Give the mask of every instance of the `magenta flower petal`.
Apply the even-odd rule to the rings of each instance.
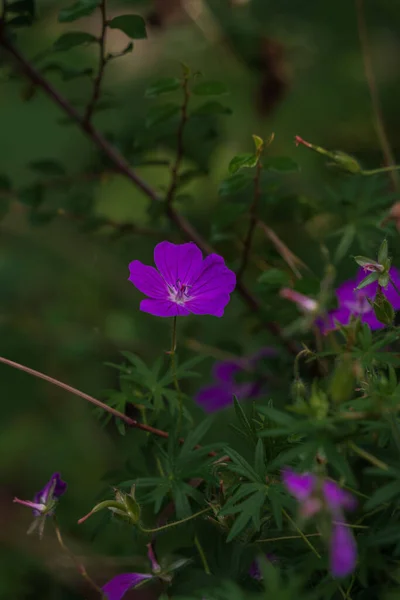
[[[374,312],[372,308],[371,307],[371,311],[366,313],[361,316],[361,321],[364,323],[368,324],[371,330],[375,330],[384,328],[387,326],[386,325],[380,322],[376,317]]]
[[[211,254],[203,261],[202,268],[196,280],[193,284],[190,295],[194,298],[211,298],[230,293],[234,290],[236,283],[236,274],[225,266],[224,259],[220,256],[215,254]]]
[[[229,302],[230,298],[229,294],[223,294],[211,298],[201,296],[190,299],[186,302],[186,306],[191,313],[199,315],[210,315],[218,317],[222,317],[224,313],[224,309]]]
[[[350,529],[343,524],[336,524],[333,527],[330,543],[330,568],[333,576],[339,578],[345,577],[352,573],[355,568],[357,559],[357,549],[355,540]]]
[[[294,496],[299,502],[304,502],[312,494],[316,481],[316,479],[314,475],[310,473],[298,474],[290,469],[284,469],[282,473],[283,482],[290,494]]]
[[[343,509],[348,510],[353,510],[356,508],[357,504],[356,498],[350,493],[345,490],[340,488],[338,484],[332,481],[326,480],[323,485],[323,492],[327,503],[333,514],[339,510]]]
[[[190,314],[189,310],[183,306],[168,299],[164,300],[152,299],[146,299],[141,301],[140,306],[140,310],[147,313],[154,315],[154,316],[165,317],[186,316]]]
[[[201,389],[196,396],[196,401],[205,411],[209,413],[217,411],[231,405],[233,401],[233,388],[218,384],[214,385],[206,386]]]
[[[158,244],[154,250],[154,261],[162,277],[169,286],[174,286],[178,280],[184,285],[191,285],[200,272],[203,263],[202,251],[192,242],[180,245],[176,245],[167,241]]]
[[[166,284],[156,269],[150,266],[144,265],[139,261],[135,260],[129,264],[130,275],[128,279],[132,282],[139,291],[153,299],[164,299],[168,298],[168,289]]]
[[[213,369],[213,377],[216,379],[226,383],[233,383],[235,374],[241,371],[240,359],[236,360],[230,360],[218,362],[215,363]]]
[[[125,594],[128,590],[137,585],[142,581],[146,579],[151,579],[152,575],[147,574],[135,573],[124,573],[116,576],[112,579],[102,588],[108,599],[109,600],[120,600]]]

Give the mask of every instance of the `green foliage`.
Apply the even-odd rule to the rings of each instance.
[[[77,0],[76,2],[66,7],[61,10],[58,16],[58,22],[63,23],[72,22],[81,18],[87,16],[91,15],[100,4],[100,0]]]
[[[146,26],[144,20],[141,16],[137,15],[121,15],[113,18],[107,25],[112,29],[118,29],[122,31],[129,37],[132,39],[143,39],[147,38]]]

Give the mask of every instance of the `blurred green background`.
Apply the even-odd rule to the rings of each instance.
[[[251,134],[266,136],[275,131],[273,154],[290,156],[301,166],[301,173],[285,179],[286,192],[318,198],[324,192],[322,182],[326,175],[319,156],[293,144],[295,134],[320,145],[353,153],[368,167],[378,167],[383,161],[375,131],[358,38],[355,7],[352,1],[302,2],[295,0],[167,0],[109,1],[109,16],[137,11],[148,20],[148,40],[137,41],[133,52],[107,66],[102,98],[114,98],[115,107],[96,113],[95,124],[114,139],[134,163],[138,147],[150,159],[172,159],[175,127],[154,138],[144,127],[144,117],[153,101],[143,98],[146,87],[159,76],[179,76],[181,60],[208,78],[223,81],[231,92],[222,101],[232,109],[232,115],[191,124],[187,130],[185,165],[205,173],[182,190],[189,195],[179,206],[208,238],[211,233],[219,183],[227,174],[228,161],[237,153],[251,151]],[[40,370],[100,398],[103,390],[119,386],[117,374],[103,363],[120,361],[119,350],[131,350],[150,361],[169,348],[169,322],[138,312],[140,295],[127,280],[129,262],[135,258],[151,263],[153,247],[164,235],[112,237],[107,229],[96,233],[84,232],[79,222],[59,216],[44,226],[32,222],[23,203],[14,200],[1,224],[0,273],[2,299],[0,313],[1,355]],[[30,523],[29,511],[12,504],[13,495],[29,499],[57,469],[70,486],[62,501],[61,522],[67,538],[100,582],[121,568],[121,555],[131,561],[132,541],[123,530],[108,527],[93,539],[92,525],[76,526],[76,520],[88,511],[107,486],[103,475],[130,462],[130,475],[135,476],[135,447],[143,434],[132,430],[121,438],[112,422],[104,431],[85,402],[50,385],[1,365],[2,423],[0,440],[1,508],[0,598],[50,599],[83,597],[80,584],[67,559],[51,560],[56,546],[52,536],[40,543],[24,534]],[[63,122],[64,115],[38,90],[31,98],[26,80],[9,78],[8,56],[2,54],[0,108],[1,138],[0,171],[20,188],[38,182],[38,175],[29,166],[29,162],[53,158],[63,163],[72,185],[46,189],[45,207],[89,205],[94,214],[151,228],[147,199],[128,182],[113,174],[82,182],[82,173],[96,173],[105,166],[96,149],[73,125]],[[400,6],[391,0],[365,1],[371,54],[390,141],[395,154],[400,157],[400,37]],[[182,354],[194,354],[183,342],[189,339],[242,354],[273,342],[265,332],[254,332],[247,318],[238,337],[236,323],[244,307],[235,296],[222,321],[208,317],[183,319],[179,331]],[[77,29],[98,33],[100,16],[96,13],[69,26],[57,23],[57,13],[67,2],[38,0],[36,24],[18,31],[18,45],[28,58],[46,51],[63,32]],[[301,259],[318,267],[312,243],[292,214],[289,218],[284,203],[270,206],[271,223]],[[81,104],[90,97],[91,81],[87,76],[66,81],[49,72],[49,81],[71,100]],[[96,66],[95,48],[89,47],[60,54],[56,59],[69,67]],[[139,174],[162,192],[169,180],[166,166],[138,166]],[[120,51],[128,41],[123,33],[114,29],[108,37],[108,51]],[[216,238],[215,245],[234,266],[232,246]],[[201,367],[203,381],[208,383],[214,358],[210,355]],[[167,236],[180,240],[167,222],[161,221]],[[267,243],[259,242],[259,255],[268,257]],[[195,393],[198,380],[187,390]]]

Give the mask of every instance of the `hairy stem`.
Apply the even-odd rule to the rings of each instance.
[[[182,524],[194,519],[203,514],[212,510],[210,506],[209,508],[204,509],[181,520],[166,524],[161,526],[157,528],[147,528],[140,526],[141,531],[145,533],[156,533]]]
[[[74,554],[66,545],[63,540],[62,535],[57,522],[56,518],[53,516],[52,520],[56,535],[58,541],[60,546],[63,550],[72,560],[81,576],[85,579],[92,589],[94,589],[99,595],[100,593],[100,598],[105,598],[102,590],[94,581],[88,574],[84,566],[78,559]]]
[[[363,458],[374,466],[386,471],[389,470],[388,465],[373,455],[358,446],[353,442],[349,442],[349,447],[359,456]]]
[[[176,356],[177,334],[177,316],[173,317],[172,336],[172,341],[170,354],[171,360],[171,369],[173,380],[174,386],[177,393],[178,401],[178,418],[177,431],[178,437],[181,431],[183,416],[183,402],[182,395],[177,377],[176,368]]]
[[[250,221],[244,243],[244,247],[240,265],[237,274],[238,281],[241,281],[248,264],[254,234],[257,224],[257,210],[261,194],[260,183],[260,179],[262,168],[260,160],[258,160],[254,179],[254,189],[253,200],[250,207]]]
[[[199,554],[204,570],[207,575],[210,575],[211,573],[210,567],[209,567],[205,553],[197,535],[197,533],[194,538],[194,542],[197,550]]]
[[[374,118],[376,132],[378,137],[387,167],[394,168],[395,162],[385,127],[383,115],[371,57],[366,23],[364,9],[364,0],[355,0],[359,39],[363,58],[365,74],[369,90]],[[399,183],[398,173],[391,169],[390,175],[394,189],[398,189]]]
[[[99,63],[98,72],[94,82],[92,97],[89,102],[84,119],[85,122],[89,123],[96,107],[96,105],[100,97],[101,87],[104,74],[105,68],[107,62],[105,53],[107,25],[106,6],[108,0],[101,0],[99,7],[101,15],[101,31],[99,41]]]
[[[300,537],[304,540],[307,545],[318,558],[321,559],[321,556],[313,545],[309,540],[308,538],[301,530],[290,516],[285,509],[282,509],[282,513],[295,529],[298,533]]]

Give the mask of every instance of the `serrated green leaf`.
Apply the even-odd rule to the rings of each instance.
[[[202,421],[193,431],[188,434],[183,445],[182,446],[180,456],[184,457],[186,455],[192,452],[195,446],[199,444],[209,430],[212,424],[213,420],[212,418],[207,418]]]
[[[139,15],[127,14],[129,15],[120,15],[114,18],[109,22],[108,26],[112,29],[118,29],[122,31],[129,37],[132,39],[147,39],[146,24],[143,18]]]
[[[66,51],[72,48],[77,46],[90,44],[96,42],[97,38],[93,35],[89,33],[85,32],[67,32],[62,35],[54,42],[53,47],[54,50],[59,52]]]
[[[253,468],[239,453],[232,449],[229,446],[226,450],[226,454],[230,457],[233,464],[229,466],[230,470],[237,471],[236,466],[240,467],[241,472],[250,480],[254,482],[262,482],[260,477]]]
[[[294,160],[289,157],[269,157],[264,165],[264,170],[271,170],[281,172],[293,172],[301,170],[298,165]]]
[[[222,82],[216,81],[206,81],[199,83],[193,87],[192,92],[193,94],[202,96],[215,95],[221,95],[229,93],[226,87]]]
[[[247,153],[248,154],[241,154],[233,157],[229,164],[228,169],[229,173],[232,175],[239,171],[242,168],[251,168],[256,166],[257,162],[257,157],[255,154],[251,154]]]
[[[191,117],[204,117],[214,115],[228,115],[232,114],[232,109],[229,107],[223,105],[217,101],[209,101],[194,109],[191,113]]]
[[[60,23],[71,22],[86,16],[88,16],[93,13],[95,9],[99,6],[100,0],[78,0],[78,1],[63,9],[59,12],[58,20]]]
[[[145,98],[154,98],[164,94],[169,93],[175,91],[181,87],[181,81],[177,78],[162,78],[155,82],[145,90]]]
[[[146,127],[149,128],[159,125],[171,119],[179,113],[180,109],[179,105],[171,103],[166,104],[158,105],[151,108],[148,112],[146,119]]]
[[[249,174],[245,173],[238,172],[221,182],[219,189],[219,195],[224,197],[227,196],[234,195],[242,191],[251,185],[253,181],[251,176]]]

